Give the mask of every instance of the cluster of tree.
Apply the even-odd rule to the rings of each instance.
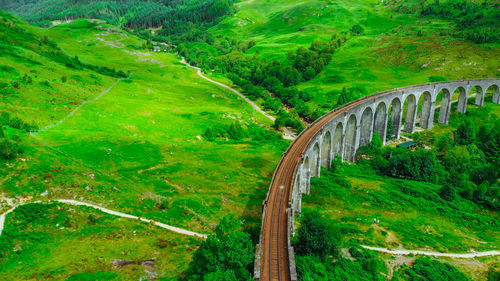
[[[245,127],[240,124],[242,123],[236,121],[226,126],[218,126],[210,127],[206,129],[203,135],[204,138],[209,141],[213,141],[217,139],[228,139],[238,141],[249,139],[253,141],[278,141],[282,139],[280,134],[266,129],[254,124],[251,124]]]
[[[1,112],[0,115],[0,124],[8,125],[9,127],[17,129],[26,131],[27,132],[34,132],[38,131],[39,127],[35,124],[31,124],[27,122],[25,122],[17,116],[13,117],[12,118],[8,112]]]
[[[459,195],[476,203],[494,209],[500,209],[500,189],[498,182],[500,175],[500,119],[492,122],[486,122],[478,128],[468,115],[464,119],[452,135],[443,135],[435,141],[435,150],[428,150],[420,148],[414,151],[408,151],[402,148],[394,148],[390,147],[382,148],[380,139],[375,132],[372,143],[359,149],[359,157],[361,162],[366,161],[377,171],[382,175],[430,182],[442,185],[440,195],[444,200],[453,201]]]
[[[186,274],[186,280],[200,280],[207,281],[230,280],[252,280],[252,267],[254,259],[254,244],[249,233],[242,231],[242,222],[234,217],[234,215],[228,215],[224,217],[216,228],[214,234],[209,235],[207,239],[201,243],[200,247],[195,252]]]
[[[301,82],[310,80],[320,73],[331,60],[333,52],[346,41],[352,33],[335,34],[329,41],[314,40],[309,48],[300,47],[294,52],[290,51],[285,59],[281,60],[275,59],[270,61],[266,59],[261,60],[254,56],[249,56],[243,53],[254,45],[253,41],[241,43],[223,37],[213,38],[208,37],[208,42],[187,43],[178,45],[176,51],[183,56],[192,64],[197,65],[204,69],[210,69],[227,74],[234,83],[242,88],[250,97],[255,99],[260,98],[264,99],[265,107],[272,110],[276,113],[286,115],[279,104],[282,103],[290,108],[294,108],[299,116],[309,121],[313,121],[324,114],[317,109],[312,109],[308,103],[311,99],[311,95],[306,92],[300,91],[294,86]],[[269,101],[273,96],[278,102]],[[291,123],[296,123],[301,119],[297,119]],[[284,119],[294,119],[288,116]],[[266,91],[272,93],[271,97]]]
[[[390,4],[395,4],[395,8],[399,11],[410,13],[416,13],[422,16],[434,16],[449,20],[455,23],[458,30],[455,35],[466,38],[477,43],[496,42],[500,42],[500,24],[498,20],[500,16],[499,2],[493,1],[449,0],[437,0],[431,1],[421,0],[408,2],[408,1],[397,1],[386,1]]]
[[[327,220],[317,211],[305,209],[301,218],[301,223],[298,232],[298,238],[294,245],[296,252],[296,263],[299,280],[361,280],[365,281],[380,280],[385,280],[381,272],[386,271],[384,262],[380,260],[377,256],[361,248],[355,242],[351,243],[349,250],[352,260],[342,256],[340,250],[343,244],[341,227],[334,227],[333,223]]]
[[[82,0],[78,1],[68,0],[57,1],[43,0],[20,1],[4,0],[0,2],[0,8],[10,11],[31,22],[36,22],[46,25],[50,25],[50,21],[83,18],[95,18],[104,20],[111,24],[140,30],[153,27],[163,27],[159,34],[167,36],[174,36],[187,33],[193,30],[199,29],[203,30],[215,24],[224,16],[234,13],[233,0],[151,0],[145,1],[135,0],[131,1],[117,0],[100,1],[96,0]]]
[[[357,99],[363,96],[367,95],[366,89],[358,87],[349,88],[349,89],[343,88],[342,91],[341,91],[337,101],[336,107],[339,107]]]
[[[0,159],[9,160],[11,160],[17,157],[17,155],[22,153],[23,151],[22,146],[15,141],[11,140],[9,140],[6,136],[4,130],[3,132],[3,127],[0,122]]]

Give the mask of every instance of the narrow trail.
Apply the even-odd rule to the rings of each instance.
[[[112,89],[121,81],[125,79],[129,79],[130,77],[126,78],[121,78],[116,81],[108,88],[102,92],[97,96],[93,99],[84,101],[81,103],[67,115],[62,119],[54,123],[53,123],[41,128],[36,132],[29,133],[33,136],[40,132],[42,132],[48,130],[57,126],[61,124],[65,121],[70,117],[74,115],[76,111],[86,104],[89,103],[94,102],[98,100],[106,94]]]
[[[233,88],[224,84],[213,80],[207,77],[202,73],[200,68],[191,65],[186,61],[184,56],[180,62],[191,68],[197,70],[197,75],[206,80],[210,82],[218,85],[226,89],[227,89],[236,94],[244,100],[249,104],[256,110],[272,121],[274,122],[276,118],[272,116],[263,110],[256,104],[251,100],[241,93]],[[283,127],[283,132],[284,130],[283,136],[284,138],[292,140],[296,138],[296,135],[295,135],[289,130],[285,127]]]
[[[54,199],[47,201],[34,201],[30,202],[26,201],[11,208],[2,214],[0,214],[0,235],[1,237],[7,215],[15,210],[19,206],[30,203],[47,203],[51,201],[55,201],[69,205],[84,206],[90,207],[111,215],[126,218],[138,220],[149,223],[151,223],[161,228],[169,230],[180,234],[202,238],[206,239],[208,235],[195,232],[169,225],[160,222],[112,210],[90,203],[69,199]],[[398,250],[390,250],[386,248],[373,247],[364,245],[361,245],[363,248],[374,251],[395,255],[421,255],[439,257],[464,258],[472,258],[490,256],[496,256],[500,255],[500,251],[470,252],[472,253],[444,253],[429,251],[400,249]],[[12,203],[15,199],[7,198],[0,198],[2,200]]]
[[[15,206],[4,213],[0,215],[0,234],[1,236],[4,226],[5,221],[7,215],[13,211],[18,207],[25,204],[32,203],[47,203],[51,201],[56,201],[62,203],[71,205],[84,206],[90,207],[111,215],[126,218],[134,219],[153,224],[157,226],[180,234],[202,238],[207,238],[207,235],[194,232],[162,223],[153,220],[147,219],[124,213],[115,211],[90,203],[69,199],[53,199],[48,201],[44,201],[24,202]],[[8,201],[13,199],[5,198],[0,198],[0,200],[4,200]]]
[[[394,255],[421,255],[439,257],[463,258],[472,258],[488,256],[495,256],[500,255],[500,251],[488,251],[482,252],[460,253],[443,253],[430,251],[414,250],[398,249],[400,250],[390,250],[386,248],[372,247],[370,246],[360,245],[364,248],[370,250],[389,254]]]

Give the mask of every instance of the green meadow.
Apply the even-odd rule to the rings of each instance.
[[[7,74],[2,72],[1,80],[5,86],[0,107],[1,112],[39,126],[39,132],[29,132],[3,125],[8,138],[20,140],[25,152],[13,161],[2,161],[0,172],[0,194],[6,197],[22,197],[34,200],[49,200],[53,198],[67,198],[93,202],[111,209],[157,220],[175,226],[209,234],[225,214],[232,213],[245,220],[245,228],[258,231],[261,201],[265,196],[271,175],[287,142],[283,141],[267,142],[246,140],[236,141],[220,139],[208,142],[202,135],[208,127],[228,125],[235,122],[245,125],[254,124],[267,128],[271,128],[271,122],[234,94],[197,76],[195,71],[180,63],[180,57],[166,53],[155,53],[142,48],[144,41],[112,26],[87,20],[78,20],[48,29],[35,28],[13,18],[7,23],[32,36],[33,46],[18,46],[14,40],[8,46],[17,52],[0,58],[0,65],[16,68]],[[36,229],[47,234],[50,241],[25,239],[26,243],[41,244],[32,250],[39,252],[18,257],[12,252],[2,259],[6,279],[24,279],[44,272],[61,278],[79,272],[110,270],[109,258],[121,257],[120,251],[125,251],[130,259],[170,256],[161,260],[162,276],[179,276],[187,266],[197,242],[162,229],[141,229],[141,223],[129,222],[108,218],[112,222],[94,227],[95,236],[85,236],[85,231],[65,236],[69,229],[57,235],[52,229],[42,230],[45,221]],[[52,42],[51,53],[62,53],[85,64],[103,66],[128,73],[126,78],[109,77],[87,69],[74,69],[38,53],[38,43],[33,37]],[[120,229],[138,230],[142,237],[129,240],[107,235]],[[154,240],[161,237],[178,246],[169,246],[170,255],[154,249]],[[144,272],[136,268],[121,270],[110,279],[120,280],[124,276],[138,276]],[[62,259],[56,253],[69,245],[78,253],[73,260]],[[15,222],[16,211],[7,217],[6,228]],[[81,258],[90,260],[87,267],[74,266]],[[75,216],[86,216],[87,212],[78,207]],[[97,254],[88,250],[95,247],[106,254]],[[23,82],[24,73],[31,77],[31,83]],[[32,262],[41,265],[30,268]],[[17,262],[22,260],[28,269]],[[47,190],[49,196],[41,196]]]
[[[138,264],[119,266],[112,263],[112,259],[119,261],[142,261],[153,260],[155,273],[163,276],[167,280],[178,277],[181,272],[186,269],[193,251],[198,247],[200,240],[171,232],[137,221],[119,218],[85,207],[52,203],[50,204],[29,204],[21,206],[9,216],[9,221],[0,237],[2,253],[0,267],[0,279],[5,280],[37,280],[46,279],[69,280],[135,280],[150,276],[146,271],[152,269]]]
[[[8,195],[36,196],[48,189],[51,198],[82,197],[120,210],[152,217],[164,222],[195,230],[208,232],[222,214],[233,212],[254,221],[258,218],[260,200],[265,194],[268,182],[283,145],[248,142],[207,142],[201,137],[206,128],[218,124],[228,124],[236,121],[244,123],[251,122],[268,127],[270,122],[233,94],[199,78],[194,71],[178,63],[179,58],[170,54],[149,52],[141,49],[142,41],[111,26],[78,20],[71,23],[46,30],[37,30],[52,39],[68,54],[78,54],[79,60],[92,64],[101,64],[130,73],[130,77],[116,83],[114,87],[97,100],[87,103],[58,125],[24,137],[30,151],[25,162],[16,166],[9,174],[15,174],[1,189]],[[20,117],[29,120],[29,115],[16,111]],[[64,113],[68,113],[76,107],[67,106]],[[118,80],[113,78],[102,90]],[[39,122],[41,128],[51,122]]]
[[[328,41],[335,34],[348,33],[352,26],[359,24],[365,31],[357,36],[351,36],[333,55],[332,60],[319,75],[311,80],[299,84],[298,88],[314,94],[311,105],[322,108],[325,112],[335,106],[342,88],[352,89],[360,95],[367,95],[393,88],[430,82],[430,76],[441,76],[448,80],[494,77],[500,75],[497,65],[500,50],[497,43],[477,44],[461,39],[454,38],[450,34],[456,27],[450,22],[434,18],[419,18],[415,16],[391,11],[379,0],[331,1],[252,0],[237,3],[238,11],[233,17],[229,17],[210,30],[213,34],[232,37],[242,41],[254,40],[257,44],[247,51],[247,55],[257,55],[259,58],[285,60],[289,51],[294,51],[299,47],[308,48],[314,40]]]

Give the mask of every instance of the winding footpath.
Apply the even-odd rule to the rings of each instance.
[[[69,199],[54,199],[47,201],[42,201],[26,202],[16,205],[0,215],[0,235],[1,237],[7,215],[15,210],[19,206],[30,203],[47,203],[55,201],[66,204],[80,206],[84,206],[92,208],[108,214],[124,218],[139,220],[147,223],[151,223],[161,228],[169,230],[181,234],[206,239],[208,235],[195,232],[169,225],[160,222],[112,210],[90,203]],[[408,250],[404,249],[392,250],[385,248],[374,247],[362,245],[363,248],[370,250],[384,253],[397,256],[406,255],[421,255],[439,257],[464,258],[468,259],[472,258],[490,256],[495,256],[500,255],[500,251],[470,252],[472,253],[443,253],[430,251],[416,250]],[[13,204],[14,200],[10,198],[0,198],[0,200],[6,201],[10,204]]]
[[[389,254],[398,256],[403,255],[421,255],[439,257],[463,258],[472,258],[488,256],[495,256],[500,255],[500,251],[488,251],[482,252],[460,253],[443,253],[430,251],[416,250],[404,250],[406,249],[391,250],[384,248],[374,247],[362,245],[363,248],[370,250]]]
[[[120,212],[115,211],[90,203],[69,199],[53,199],[48,201],[43,201],[25,202],[21,204],[16,205],[4,213],[0,215],[0,235],[1,235],[5,224],[6,216],[13,211],[18,207],[25,204],[32,203],[48,203],[52,201],[55,201],[66,204],[80,206],[85,206],[93,208],[105,213],[116,216],[126,218],[134,219],[153,224],[157,226],[180,234],[202,238],[206,239],[207,235],[194,232],[162,223],[152,220]],[[1,199],[5,200],[8,198],[0,198]],[[8,200],[12,201],[11,199]]]
[[[256,110],[272,121],[274,122],[277,119],[263,110],[256,104],[240,92],[231,87],[219,82],[213,80],[209,78],[204,75],[199,67],[196,67],[191,65],[186,61],[184,57],[183,57],[180,62],[187,66],[196,70],[197,70],[197,75],[206,80],[210,82],[220,86],[231,91],[232,92],[236,94],[244,100],[249,104]],[[290,139],[292,140],[296,138],[296,135],[295,135],[289,130],[285,127],[283,127],[283,132],[284,130],[283,137],[286,139]]]

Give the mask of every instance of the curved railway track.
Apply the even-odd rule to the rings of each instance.
[[[414,88],[440,84],[441,83],[430,83],[426,84],[394,89],[367,96],[349,103],[326,114],[307,127],[292,143],[282,157],[274,173],[267,196],[263,203],[263,215],[258,256],[256,262],[257,271],[256,269],[256,280],[296,280],[296,272],[290,272],[290,268],[296,269],[294,264],[291,268],[290,263],[289,251],[293,254],[293,250],[289,244],[289,237],[290,225],[293,221],[288,220],[287,212],[292,212],[291,207],[291,194],[293,183],[297,173],[297,169],[310,142],[314,137],[331,119],[347,112],[352,108],[369,101],[382,96],[392,94],[396,92],[407,91]]]

